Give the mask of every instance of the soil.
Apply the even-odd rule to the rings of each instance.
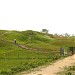
[[[57,61],[51,65],[49,65],[46,67],[40,69],[36,71],[32,71],[32,72],[26,74],[25,72],[22,72],[22,75],[57,75],[57,73],[65,69],[63,68],[66,67],[73,65],[75,62],[75,55],[71,56],[70,56],[63,59]]]

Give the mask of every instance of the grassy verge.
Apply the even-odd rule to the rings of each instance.
[[[74,65],[67,67],[64,68],[64,71],[59,72],[57,75],[75,75],[75,63]]]

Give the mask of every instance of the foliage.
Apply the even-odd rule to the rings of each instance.
[[[33,30],[23,31],[6,31],[2,30],[4,31],[0,31],[0,35],[1,33],[0,38],[0,71],[1,75],[10,75],[14,74],[13,75],[18,72],[25,71],[30,69],[35,68],[39,66],[44,65],[47,63],[49,63],[56,60],[60,58],[60,47],[63,46],[64,46],[67,51],[66,46],[68,47],[73,45],[75,44],[70,43],[73,41],[74,37],[72,38],[66,38],[67,39],[65,42],[65,38],[57,38],[53,38],[53,35],[41,33],[42,32],[31,31]],[[18,45],[20,44],[26,47],[27,48],[23,48]],[[14,43],[14,39],[16,39],[17,43],[15,45]]]

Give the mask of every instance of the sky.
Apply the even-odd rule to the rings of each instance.
[[[55,33],[62,34],[66,33],[71,34],[75,34],[75,0],[0,0],[0,29],[7,30],[21,30],[19,31],[27,30],[42,31],[40,30],[45,29],[49,30],[49,33],[53,33],[53,34]]]

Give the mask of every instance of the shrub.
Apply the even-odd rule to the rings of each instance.
[[[2,70],[0,74],[5,75],[11,75],[11,72],[3,71]]]
[[[38,66],[36,62],[32,62],[28,65],[32,68],[36,68]]]
[[[69,70],[74,71],[75,71],[75,66],[70,66]]]
[[[70,72],[66,73],[66,75],[73,75],[71,74],[73,73]]]

